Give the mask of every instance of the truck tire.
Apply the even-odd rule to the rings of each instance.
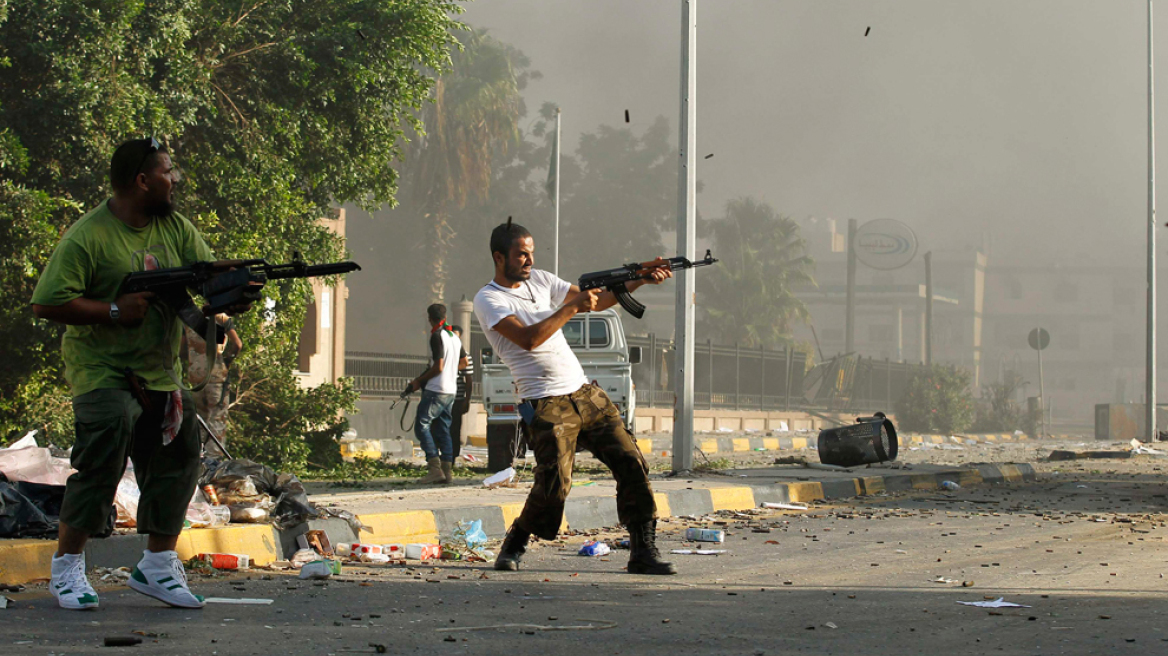
[[[504,470],[513,466],[516,449],[516,428],[515,423],[488,423],[486,437],[488,452],[488,468],[492,473]]]

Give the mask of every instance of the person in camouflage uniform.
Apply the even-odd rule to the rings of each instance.
[[[534,243],[529,231],[510,222],[493,230],[490,245],[497,275],[474,296],[475,314],[496,354],[507,364],[518,387],[536,461],[534,482],[522,512],[509,529],[496,561],[495,569],[517,571],[531,534],[553,540],[560,529],[569,492],[577,446],[587,448],[612,471],[617,484],[618,519],[629,529],[631,553],[627,572],[637,574],[676,574],[673,564],[661,560],[655,541],[656,504],[648,477],[648,467],[613,402],[602,389],[589,382],[561,330],[575,314],[600,310],[617,304],[613,293],[599,290],[584,291],[546,271],[534,269]],[[645,283],[657,284],[672,276],[666,260],[651,262],[652,279],[628,284],[629,292]]]

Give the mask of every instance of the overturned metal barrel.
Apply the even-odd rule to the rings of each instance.
[[[898,452],[898,441],[895,426],[879,411],[875,416],[857,418],[856,424],[822,430],[818,437],[818,452],[821,463],[846,467],[882,462],[895,459]]]

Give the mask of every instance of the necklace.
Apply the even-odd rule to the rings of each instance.
[[[502,287],[493,281],[489,281],[491,285],[510,296],[512,296],[521,300],[527,300],[533,304],[536,302],[533,293],[528,284],[527,281],[523,281],[528,294],[528,298],[514,293],[505,288]]]

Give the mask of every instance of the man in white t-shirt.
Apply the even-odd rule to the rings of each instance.
[[[457,386],[456,378],[459,367],[466,367],[465,356],[460,342],[446,323],[446,307],[441,304],[432,304],[427,309],[427,318],[431,329],[429,341],[430,367],[407,385],[404,395],[422,388],[422,397],[417,408],[414,430],[427,459],[428,473],[419,482],[424,484],[435,483],[452,484],[454,454],[450,429],[452,421],[451,413]]]
[[[618,410],[601,388],[590,384],[560,329],[576,314],[604,309],[617,304],[612,292],[594,290],[584,291],[548,272],[534,269],[534,242],[526,228],[509,222],[492,230],[490,244],[496,276],[474,296],[475,315],[496,355],[508,366],[519,389],[536,459],[535,480],[522,512],[509,529],[494,569],[517,571],[531,533],[543,539],[554,539],[561,525],[566,498],[569,493],[577,444],[587,448],[611,470],[617,483],[618,518],[630,531],[631,555],[627,571],[639,574],[675,574],[672,564],[662,561],[655,543],[656,507],[645,461],[625,426]],[[666,260],[655,260],[651,279],[627,284],[630,292],[645,283],[657,284],[672,276]]]

